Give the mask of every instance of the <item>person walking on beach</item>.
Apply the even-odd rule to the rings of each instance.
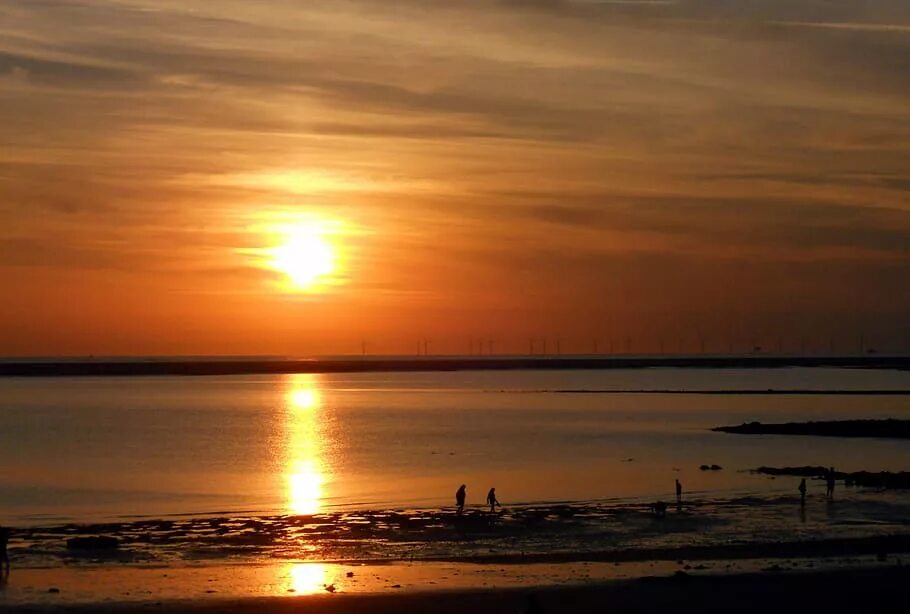
[[[10,564],[8,556],[7,547],[11,531],[9,528],[0,526],[0,579],[4,579],[9,576],[10,568]]]
[[[491,513],[495,512],[495,508],[498,504],[501,508],[501,505],[496,497],[495,491],[495,487],[491,488],[487,496],[486,501],[490,506],[490,511]]]
[[[466,495],[466,485],[462,484],[459,488],[456,493],[456,503],[458,514],[462,513],[464,508]]]
[[[682,487],[680,482],[677,478],[675,481],[675,486],[677,503],[677,507],[681,507]]]
[[[802,478],[798,488],[800,493],[801,501],[801,506],[805,508],[806,499],[807,487],[805,478]]]
[[[835,472],[834,467],[830,467],[827,473],[826,478],[826,496],[829,500],[833,500],[834,496],[835,480]]]

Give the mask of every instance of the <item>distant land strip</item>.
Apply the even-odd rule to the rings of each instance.
[[[888,471],[876,472],[863,471],[855,472],[844,472],[834,471],[834,480],[843,480],[846,486],[854,486],[891,489],[910,489],[910,472],[892,472]],[[786,467],[772,467],[762,466],[752,471],[761,474],[775,476],[791,476],[824,479],[829,475],[829,468],[818,466]]]
[[[839,437],[864,437],[910,439],[910,420],[894,419],[865,419],[857,420],[793,422],[777,424],[763,424],[759,422],[744,423],[738,426],[722,426],[713,428],[712,431],[740,434],[763,434],[796,435]]]
[[[191,376],[257,374],[457,371],[476,370],[559,370],[667,368],[752,368],[829,367],[910,370],[910,356],[866,355],[844,356],[786,356],[749,355],[741,356],[617,357],[612,356],[438,357],[370,357],[293,359],[215,358],[183,359],[179,358],[115,359],[0,359],[0,376],[35,377],[60,376],[149,376],[182,375]]]
[[[560,394],[674,394],[699,395],[830,395],[897,396],[910,395],[910,389],[872,389],[868,390],[848,389],[564,389],[560,390],[543,390],[538,392],[548,392]]]

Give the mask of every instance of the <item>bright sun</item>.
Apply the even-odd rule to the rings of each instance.
[[[335,271],[335,252],[332,245],[325,237],[318,227],[298,226],[287,230],[285,242],[271,250],[271,267],[285,274],[296,289],[305,290],[312,289],[318,281]]]

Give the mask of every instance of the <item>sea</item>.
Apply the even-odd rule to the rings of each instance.
[[[459,559],[566,552],[647,549],[910,533],[910,492],[838,487],[833,504],[825,500],[821,481],[809,480],[809,505],[798,506],[797,477],[771,477],[753,471],[760,466],[834,466],[839,471],[910,471],[910,444],[907,440],[725,434],[711,428],[754,421],[773,422],[867,418],[910,418],[910,371],[821,368],[735,369],[651,368],[637,369],[138,377],[0,378],[0,524],[15,528],[10,550],[15,566],[97,563],[98,553],[81,554],[66,544],[74,536],[112,535],[118,540],[117,561],[128,563],[283,558],[298,560]],[[666,520],[655,519],[648,506],[658,500],[671,504]],[[455,509],[455,490],[465,484],[468,509],[461,515]],[[501,506],[491,515],[484,499],[492,487]],[[675,480],[682,485],[682,502],[676,509]]]

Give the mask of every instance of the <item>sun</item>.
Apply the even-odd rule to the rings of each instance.
[[[298,290],[308,290],[314,288],[318,282],[334,272],[336,264],[336,257],[334,248],[319,228],[300,225],[287,230],[284,243],[271,250],[271,267],[286,275],[291,285]]]

